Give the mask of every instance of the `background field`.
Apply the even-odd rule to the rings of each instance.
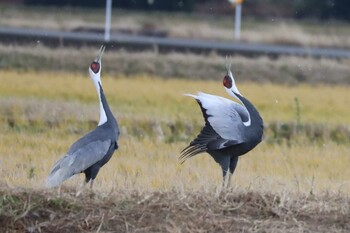
[[[107,76],[102,79],[112,109],[120,122],[122,132],[120,144],[120,149],[112,160],[100,174],[96,185],[97,189],[107,191],[114,189],[169,190],[173,188],[180,189],[213,189],[220,181],[220,170],[207,155],[198,156],[179,166],[177,159],[179,153],[198,132],[203,124],[199,108],[193,100],[181,94],[186,93],[194,93],[199,90],[226,96],[220,81],[194,81],[143,76],[128,77],[118,76],[114,78]],[[280,85],[243,83],[238,87],[259,108],[266,125],[264,141],[257,149],[241,159],[234,184],[236,187],[265,189],[258,184],[263,183],[267,189],[286,190],[297,189],[302,192],[321,190],[335,190],[349,191],[348,177],[349,149],[347,145],[349,132],[347,127],[350,113],[347,104],[347,87],[329,87],[321,85],[316,87],[306,86],[293,87]],[[97,121],[98,111],[97,96],[91,81],[86,75],[61,74],[44,72],[36,73],[31,72],[21,73],[7,71],[1,73],[1,82],[7,84],[1,86],[1,105],[3,128],[1,135],[3,143],[1,147],[2,161],[8,167],[3,172],[3,177],[7,184],[42,188],[44,179],[55,160],[65,153],[72,142],[87,131],[94,128]],[[74,185],[82,181],[82,176],[66,184]],[[296,106],[295,97],[300,107]]]
[[[253,82],[258,84],[262,83],[266,84],[271,83],[286,84],[291,85],[304,84],[319,85],[317,84],[346,85],[350,84],[350,59],[341,59],[337,60],[321,58],[301,57],[293,57],[281,56],[277,58],[265,56],[253,57],[245,57],[237,55],[231,58],[233,68],[236,76],[239,82]],[[130,52],[123,50],[117,50],[107,49],[104,58],[104,73],[113,76],[123,76],[132,77],[136,75],[145,75],[155,76],[165,79],[176,78],[188,80],[210,80],[221,81],[222,75],[225,71],[224,64],[224,58],[215,53],[209,54],[197,54],[172,52],[163,54],[152,51],[136,52]],[[86,75],[87,70],[87,66],[91,61],[91,54],[95,55],[97,48],[85,47],[73,49],[64,47],[54,49],[46,47],[40,44],[29,46],[0,45],[0,69],[6,70],[11,69],[19,72],[34,71],[69,72],[76,74]]]
[[[106,95],[121,127],[120,147],[111,160],[100,172],[94,186],[94,195],[87,191],[78,199],[74,196],[84,180],[83,175],[76,176],[65,183],[58,194],[56,190],[49,191],[44,188],[44,181],[53,163],[64,154],[73,141],[96,126],[98,119],[98,106],[96,93],[88,75],[65,73],[0,71],[0,83],[1,102],[1,130],[0,137],[1,173],[3,189],[1,200],[2,222],[11,229],[41,230],[54,232],[94,230],[98,229],[128,231],[164,231],[175,232],[184,230],[198,232],[202,230],[224,231],[243,230],[253,231],[268,230],[280,232],[301,230],[322,231],[330,229],[340,232],[349,230],[349,179],[349,115],[347,87],[319,85],[315,86],[304,85],[296,86],[269,84],[260,85],[248,82],[238,83],[241,92],[255,104],[264,118],[266,128],[263,142],[254,150],[240,159],[233,181],[233,192],[224,193],[220,192],[221,178],[220,169],[208,155],[204,154],[196,156],[180,166],[177,159],[180,152],[199,131],[203,124],[201,113],[195,101],[181,94],[194,93],[199,90],[225,96],[220,77],[217,81],[193,81],[174,78],[162,78],[148,75],[122,76],[103,75],[103,83]],[[99,208],[98,212],[87,207]],[[299,109],[294,98],[298,99]],[[184,215],[193,217],[184,219]]]
[[[231,15],[213,14],[179,13],[157,12],[127,11],[114,9],[112,13],[112,33],[143,34],[145,31],[170,37],[187,38],[199,38],[213,40],[221,40],[228,41],[233,39],[234,13]],[[253,18],[245,17],[242,23],[242,32],[241,37],[242,41],[262,43],[286,44],[308,46],[350,48],[350,41],[349,36],[350,30],[347,23],[336,21],[320,21],[310,20],[298,21],[271,16],[267,18]],[[58,15],[56,7],[47,7],[43,8],[37,7],[20,7],[0,6],[0,26],[6,26],[30,28],[39,28],[55,30],[63,30],[98,31],[104,28],[104,10],[92,8],[91,9],[81,8],[61,8]]]
[[[350,232],[350,169],[350,111],[349,106],[350,60],[301,57],[245,57],[236,55],[230,58],[238,88],[258,109],[265,121],[264,138],[257,148],[240,158],[234,177],[231,190],[221,191],[221,172],[219,166],[206,154],[195,156],[182,165],[177,162],[180,152],[198,134],[204,124],[197,102],[182,94],[200,91],[228,97],[222,85],[225,58],[215,53],[205,54],[180,53],[175,51],[164,54],[156,51],[131,52],[107,47],[102,64],[102,81],[106,96],[121,128],[120,147],[109,162],[101,170],[95,182],[93,192],[86,187],[78,198],[75,193],[80,190],[85,176],[78,175],[67,181],[58,189],[45,189],[44,183],[53,163],[64,154],[75,140],[96,127],[98,120],[98,97],[86,69],[99,48],[82,46],[78,48],[68,47],[48,48],[38,40],[26,45],[13,44],[0,46],[0,232],[266,232]],[[170,13],[113,10],[113,32],[137,34],[147,31],[162,32],[163,36],[228,41],[232,38],[232,17],[228,15]],[[337,21],[295,20],[271,17],[267,18],[245,18],[242,27],[242,40],[246,42],[271,43],[326,47],[350,48],[349,23]],[[103,10],[68,8],[13,7],[0,5],[0,26],[70,30],[101,30],[104,22]]]

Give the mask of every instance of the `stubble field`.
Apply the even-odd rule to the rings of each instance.
[[[180,152],[199,132],[204,123],[197,102],[182,94],[200,91],[228,97],[221,83],[225,72],[223,58],[214,53],[207,54],[171,53],[163,54],[153,51],[135,52],[107,49],[103,57],[102,80],[106,96],[121,128],[120,147],[109,162],[101,170],[95,182],[93,192],[86,187],[80,196],[75,197],[84,180],[84,175],[78,175],[67,181],[58,189],[45,189],[44,183],[53,163],[66,153],[72,143],[97,125],[99,113],[97,95],[87,72],[87,67],[97,48],[49,48],[35,40],[30,46],[0,45],[0,232],[350,232],[349,166],[350,162],[350,114],[349,103],[350,63],[348,59],[338,60],[304,57],[232,57],[233,69],[239,89],[260,111],[265,123],[264,138],[257,148],[240,158],[232,183],[232,190],[221,191],[221,170],[207,154],[201,154],[179,166],[178,159]],[[169,37],[232,41],[232,16],[205,15],[174,13],[148,13],[113,10],[112,34],[127,33],[160,32]],[[242,41],[247,42],[342,48],[349,48],[349,25],[343,22],[327,21],[297,21],[278,19],[265,20],[244,18],[242,25]],[[105,11],[95,9],[18,7],[0,5],[0,26],[71,31],[103,29]]]
[[[194,157],[181,166],[177,159],[181,150],[197,135],[203,124],[201,113],[195,101],[181,94],[200,91],[226,96],[221,82],[223,74],[213,81],[194,81],[145,75],[126,76],[120,75],[102,75],[102,81],[108,101],[121,127],[120,148],[100,172],[96,180],[93,193],[85,188],[81,197],[74,197],[83,182],[83,174],[66,181],[60,190],[47,190],[44,186],[44,181],[53,163],[66,152],[72,142],[96,126],[98,119],[98,108],[97,95],[88,74],[55,72],[13,71],[0,71],[0,113],[1,119],[0,144],[0,158],[2,185],[0,204],[0,218],[4,231],[42,231],[46,232],[93,231],[148,232],[257,231],[293,232],[297,231],[346,232],[350,229],[349,214],[350,169],[349,128],[348,87],[316,85],[296,85],[256,84],[237,80],[240,91],[258,107],[265,122],[264,140],[255,150],[240,158],[230,192],[220,192],[221,170],[208,155],[204,154]]]

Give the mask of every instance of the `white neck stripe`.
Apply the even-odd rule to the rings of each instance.
[[[230,95],[238,100],[246,110],[248,114],[248,120],[245,122],[242,123],[247,127],[251,125],[251,119],[250,114],[243,102],[238,98],[234,92],[235,91],[233,91],[229,89],[225,88],[229,95]]]
[[[102,125],[107,122],[107,118],[105,110],[104,110],[101,98],[100,88],[99,83],[100,85],[100,81],[95,82],[94,80],[94,83],[98,94],[100,107],[100,119],[98,125],[98,126]]]

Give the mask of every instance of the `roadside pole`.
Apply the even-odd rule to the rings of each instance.
[[[235,19],[235,38],[236,40],[240,40],[241,23],[241,4],[237,4],[236,6]]]
[[[110,35],[111,19],[112,4],[112,0],[106,0],[106,8],[105,25],[105,31],[104,38],[105,42],[111,41],[110,40]]]
[[[235,8],[235,24],[234,33],[234,37],[236,40],[240,40],[241,22],[241,14],[242,4],[243,0],[228,0]]]

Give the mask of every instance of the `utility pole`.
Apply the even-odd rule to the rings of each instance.
[[[111,19],[112,4],[112,0],[106,0],[106,8],[105,25],[105,29],[104,38],[105,42],[111,41],[110,40],[110,35]]]
[[[241,14],[242,4],[243,0],[228,0],[235,8],[235,24],[234,33],[234,37],[236,40],[240,40],[241,22]]]

